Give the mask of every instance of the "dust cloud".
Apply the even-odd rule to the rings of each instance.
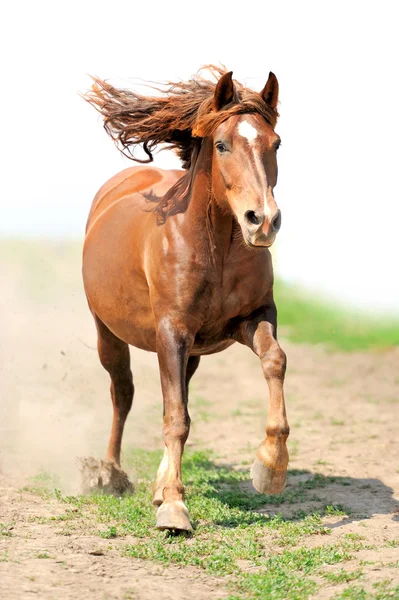
[[[54,485],[68,493],[77,493],[80,484],[78,458],[88,456],[103,457],[107,446],[112,416],[108,374],[101,367],[96,350],[96,332],[85,298],[80,272],[81,242],[13,241],[1,240],[0,247],[2,262],[2,277],[0,283],[0,312],[2,316],[0,350],[1,379],[0,384],[0,470],[20,485],[33,482],[32,478],[49,477],[54,479]],[[142,381],[140,398],[150,398],[151,408],[140,402],[142,410],[135,408],[135,423],[130,422],[126,436],[131,435],[133,443],[139,441],[161,447],[161,408],[159,384],[154,375],[152,366],[156,366],[156,356],[138,352],[138,359],[134,359],[136,379]],[[159,434],[151,437],[146,436],[145,411],[159,422]]]

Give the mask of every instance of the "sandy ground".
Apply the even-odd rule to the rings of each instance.
[[[53,472],[58,476],[62,490],[73,494],[79,490],[77,456],[104,456],[111,419],[108,377],[97,360],[95,330],[80,286],[78,253],[66,246],[42,243],[36,253],[2,244],[2,278],[0,285],[2,324],[0,355],[0,522],[10,527],[10,535],[0,536],[0,596],[10,600],[32,598],[66,600],[73,597],[98,599],[226,598],[224,583],[195,569],[167,568],[119,556],[118,541],[113,542],[113,550],[102,553],[110,543],[81,528],[69,536],[60,536],[55,525],[39,521],[66,509],[56,503],[18,490],[39,472]],[[281,339],[290,361],[285,385],[290,429],[291,468],[349,478],[351,486],[331,485],[317,493],[331,504],[341,503],[352,509],[351,517],[332,521],[332,538],[360,532],[369,542],[399,539],[399,438],[398,434],[399,400],[399,349],[379,353],[333,354],[323,348],[292,344]],[[224,462],[236,465],[252,458],[262,437],[266,418],[267,393],[257,358],[238,344],[222,354],[204,358],[193,381],[191,399],[192,428],[189,445],[214,449]],[[162,448],[161,414],[162,407],[156,356],[132,349],[132,360],[136,389],[135,403],[126,428],[125,444],[148,449]],[[398,559],[399,549],[387,546],[378,553],[381,564]],[[386,576],[383,566],[370,573],[376,582]],[[265,506],[265,511],[276,512],[283,509]],[[290,506],[281,512],[289,516]]]

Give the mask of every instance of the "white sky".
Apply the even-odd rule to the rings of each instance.
[[[399,286],[397,272],[399,214],[398,181],[399,103],[399,51],[396,1],[298,1],[220,2],[214,1],[188,2],[86,1],[61,3],[36,0],[8,2],[0,15],[2,68],[1,79],[1,163],[2,179],[0,235],[82,235],[91,199],[105,180],[131,163],[121,157],[103,130],[99,115],[79,98],[77,92],[89,88],[88,72],[125,86],[133,86],[135,77],[149,80],[186,79],[203,64],[222,62],[251,87],[261,90],[271,69],[280,81],[280,120],[277,130],[284,142],[279,152],[279,182],[275,192],[284,219],[276,247],[276,270],[279,275],[360,305],[399,311]],[[162,152],[155,163],[164,167],[175,166],[174,155]]]

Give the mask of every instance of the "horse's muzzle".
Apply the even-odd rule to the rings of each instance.
[[[270,218],[265,216],[264,211],[247,211],[244,216],[246,232],[244,234],[245,241],[251,246],[260,247],[268,247],[272,245],[281,226],[281,212],[278,208],[275,213]]]

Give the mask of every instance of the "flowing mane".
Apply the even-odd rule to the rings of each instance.
[[[162,87],[154,88],[162,94],[158,96],[144,96],[133,91],[124,89],[118,89],[97,77],[93,77],[94,83],[91,90],[83,96],[104,117],[104,127],[124,155],[138,162],[153,162],[153,152],[159,144],[168,144],[171,148],[176,150],[184,168],[189,170],[191,163],[191,154],[196,142],[195,138],[209,136],[219,124],[234,114],[259,112],[274,129],[279,114],[262,100],[259,94],[245,87],[235,80],[236,96],[235,101],[219,112],[213,111],[212,104],[214,92],[218,78],[227,72],[223,69],[209,64],[187,82],[168,82]],[[134,156],[134,148],[140,144],[149,158],[142,160]],[[201,76],[204,71],[208,72],[213,80]]]
[[[147,86],[157,91],[159,95],[145,96],[130,90],[116,88],[105,81],[93,76],[92,89],[82,96],[104,117],[104,127],[121,153],[125,156],[140,163],[149,163],[153,161],[153,153],[161,143],[176,151],[182,163],[183,168],[188,171],[162,199],[147,197],[148,201],[157,201],[156,211],[162,223],[168,215],[179,211],[186,202],[191,186],[191,176],[202,138],[209,136],[224,121],[233,115],[245,113],[259,113],[274,129],[278,116],[277,111],[263,101],[259,93],[245,87],[235,79],[235,96],[232,102],[216,112],[213,107],[214,93],[218,79],[226,73],[226,69],[209,64],[187,82],[168,82],[160,87]],[[141,159],[134,155],[135,147],[141,147],[147,155],[147,159]],[[208,78],[203,75],[204,71],[208,73]]]

